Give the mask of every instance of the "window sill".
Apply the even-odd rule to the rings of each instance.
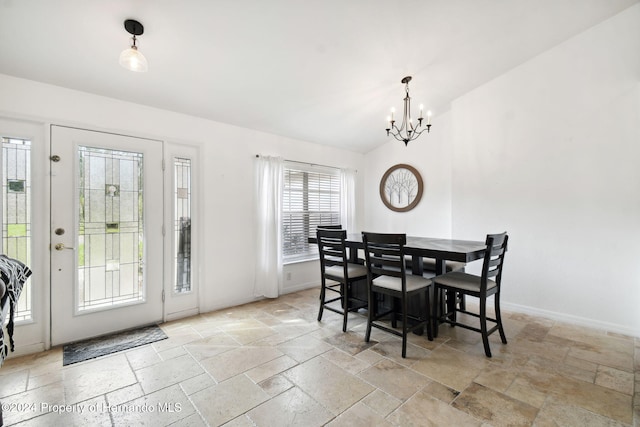
[[[316,256],[311,256],[310,258],[306,258],[293,260],[283,261],[284,266],[288,265],[304,263],[312,261],[318,261],[319,259],[318,255],[314,255]]]

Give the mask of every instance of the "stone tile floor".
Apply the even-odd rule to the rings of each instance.
[[[309,290],[163,324],[169,339],[102,358],[63,367],[61,348],[8,360],[0,371],[0,400],[4,406],[4,425],[33,426],[120,426],[143,425],[201,426],[210,425],[245,426],[466,426],[640,426],[639,372],[640,360],[640,340],[515,313],[503,313],[509,344],[502,346],[496,333],[491,337],[493,358],[485,358],[479,334],[459,328],[440,327],[440,336],[432,343],[422,336],[411,335],[407,359],[400,358],[401,343],[395,336],[373,329],[371,343],[363,342],[365,317],[356,313],[350,317],[348,333],[341,333],[341,317],[326,310],[322,322],[317,322],[318,290]]]

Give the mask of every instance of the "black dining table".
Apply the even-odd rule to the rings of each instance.
[[[418,275],[422,275],[424,271],[423,258],[431,258],[435,259],[435,271],[436,275],[443,274],[446,270],[446,261],[455,261],[467,263],[483,258],[486,247],[485,242],[477,241],[436,238],[411,236],[407,236],[407,241],[405,247],[405,253],[412,256],[412,273]],[[358,249],[364,249],[361,233],[348,233],[344,244],[350,249],[349,254],[350,262],[358,262]],[[309,238],[309,243],[317,243],[315,236]]]

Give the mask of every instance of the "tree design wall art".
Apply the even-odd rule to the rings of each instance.
[[[386,171],[380,182],[380,195],[383,202],[389,209],[399,212],[405,212],[414,208],[419,202],[421,198],[423,190],[423,183],[422,178],[418,171],[412,166],[405,164],[397,164]]]

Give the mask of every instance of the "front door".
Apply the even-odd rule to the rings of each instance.
[[[54,125],[51,129],[51,331],[52,346],[161,321],[163,316],[163,196],[162,143],[158,141]]]

